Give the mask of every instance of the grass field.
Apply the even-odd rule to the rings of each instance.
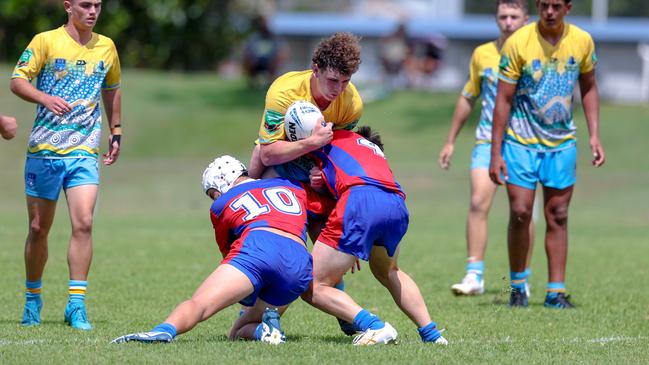
[[[0,363],[223,363],[417,364],[432,363],[649,363],[649,165],[646,142],[649,131],[649,106],[602,106],[602,136],[609,161],[599,170],[590,167],[585,123],[580,110],[577,114],[581,142],[577,185],[570,214],[570,249],[567,285],[578,309],[569,311],[548,310],[542,306],[547,270],[542,240],[543,222],[539,222],[533,265],[531,303],[528,309],[514,310],[507,308],[506,197],[499,193],[490,216],[490,241],[486,261],[486,295],[459,299],[452,295],[448,287],[463,276],[465,261],[464,225],[468,203],[468,168],[474,126],[467,126],[458,141],[452,170],[444,172],[435,163],[447,130],[456,95],[406,92],[366,105],[363,122],[375,126],[383,135],[391,165],[407,194],[412,223],[401,250],[401,267],[416,279],[434,317],[451,343],[446,349],[422,344],[413,324],[396,308],[387,292],[373,279],[366,264],[361,272],[346,278],[349,294],[399,329],[400,343],[393,347],[354,348],[338,330],[336,321],[298,300],[282,320],[289,342],[279,348],[257,343],[227,342],[225,335],[238,310],[229,308],[168,345],[108,345],[112,338],[130,332],[147,330],[164,319],[177,303],[188,297],[220,260],[208,216],[209,201],[202,193],[199,180],[204,166],[217,155],[228,153],[247,161],[263,108],[264,94],[246,90],[241,82],[220,80],[211,74],[180,75],[128,70],[123,77],[125,144],[118,164],[102,169],[102,187],[97,210],[94,233],[95,252],[88,295],[89,315],[96,329],[90,332],[76,332],[63,325],[63,311],[67,297],[66,247],[70,229],[65,204],[61,203],[50,238],[50,256],[44,279],[42,327],[25,329],[20,326],[24,292],[23,244],[27,229],[22,177],[26,139],[32,122],[34,107],[9,94],[6,76],[0,84],[0,113],[17,115],[21,128],[16,140],[0,142],[0,268],[3,279],[0,283]],[[9,67],[2,66],[0,74],[8,75]]]

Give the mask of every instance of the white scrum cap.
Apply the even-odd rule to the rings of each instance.
[[[217,158],[207,166],[203,174],[202,181],[203,190],[206,194],[209,189],[215,189],[222,194],[226,193],[230,189],[237,178],[247,172],[245,165],[236,159],[228,155],[224,155]]]

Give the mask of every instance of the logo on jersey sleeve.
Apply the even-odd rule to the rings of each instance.
[[[275,111],[267,109],[265,113],[264,122],[264,127],[268,133],[277,132],[275,131],[279,130],[284,120],[284,115]]]
[[[500,60],[499,67],[500,70],[505,70],[509,67],[510,63],[510,61],[508,57],[504,55],[502,55]]]
[[[25,49],[21,55],[18,61],[17,66],[18,68],[25,67],[28,65],[33,55],[33,51],[30,49]]]

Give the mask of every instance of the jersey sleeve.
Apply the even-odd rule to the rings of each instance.
[[[38,76],[47,58],[47,54],[46,43],[43,38],[46,37],[42,33],[35,36],[21,55],[15,67],[12,78],[20,78],[25,79],[31,82],[32,79]]]
[[[215,239],[221,253],[224,258],[227,256],[231,242],[229,242],[229,235],[227,229],[223,229],[224,227],[219,227],[219,219],[214,212],[210,211],[210,217],[214,231],[215,235]]]
[[[276,141],[285,139],[284,122],[284,116],[289,106],[290,106],[288,98],[282,96],[281,93],[275,92],[271,87],[266,96],[265,107],[259,131],[259,144],[270,144]]]
[[[584,42],[585,54],[580,66],[580,74],[584,74],[594,70],[598,60],[596,53],[595,46],[592,37],[587,33],[584,38]]]
[[[516,37],[510,37],[505,43],[502,48],[499,66],[499,79],[508,83],[513,84],[517,83],[522,74],[523,61],[517,45],[518,43]]]
[[[469,73],[469,77],[462,91],[463,96],[469,99],[474,99],[480,96],[481,92],[480,72],[480,68],[477,51],[474,52],[471,58]]]
[[[115,90],[120,87],[121,77],[121,67],[120,62],[117,51],[115,46],[111,41],[110,62],[109,69],[102,85],[102,90]]]

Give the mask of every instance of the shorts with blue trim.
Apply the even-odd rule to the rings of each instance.
[[[292,239],[262,230],[253,230],[244,235],[232,244],[232,248],[222,263],[232,265],[248,277],[254,288],[254,292],[239,303],[245,306],[252,306],[258,298],[274,306],[283,306],[289,304],[298,298],[303,292],[307,290],[312,280],[312,257],[305,247]]]
[[[575,184],[576,180],[576,169],[577,151],[576,144],[563,149],[551,151],[540,151],[529,149],[513,143],[505,142],[503,148],[503,157],[507,165],[508,177],[507,183],[517,185],[534,191],[538,182],[543,186],[556,189],[565,189]]]
[[[472,152],[471,161],[471,170],[476,169],[489,169],[491,160],[491,143],[482,143],[480,144],[476,144]]]
[[[24,173],[25,183],[25,194],[28,196],[46,199],[55,201],[58,199],[61,189],[66,190],[70,188],[82,185],[99,185],[99,166],[97,158],[41,158],[27,157],[26,160]]]
[[[403,197],[396,193],[387,191],[374,186],[365,185],[363,186],[355,186],[343,193],[338,201],[318,239],[321,242],[340,251],[367,261],[373,246],[384,246],[389,256],[393,257],[400,242],[407,230],[409,223],[409,214]]]

